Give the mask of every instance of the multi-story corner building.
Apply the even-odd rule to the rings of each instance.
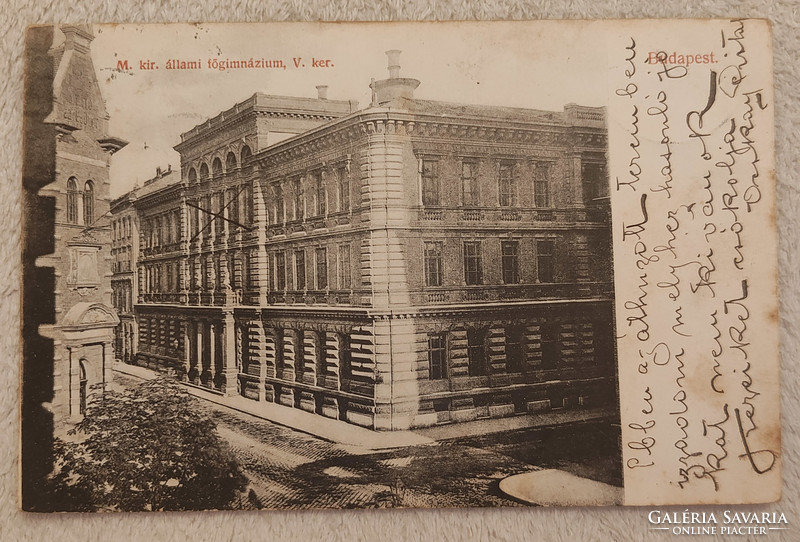
[[[181,155],[181,181],[148,197],[136,195],[142,250],[139,292],[140,360],[170,369],[191,382],[258,401],[269,401],[378,429],[395,429],[558,408],[613,404],[616,389],[612,322],[610,225],[606,169],[606,122],[604,109],[567,105],[562,112],[436,102],[413,97],[420,81],[400,77],[396,52],[390,52],[390,78],[372,83],[373,103],[355,113],[350,102],[255,96],[186,133],[175,148]]]
[[[115,357],[126,363],[132,363],[137,350],[138,338],[138,327],[133,308],[138,299],[138,283],[136,279],[136,266],[139,255],[139,233],[137,213],[134,204],[137,189],[110,202],[113,218],[111,222],[112,292],[112,302],[120,321],[115,332]]]

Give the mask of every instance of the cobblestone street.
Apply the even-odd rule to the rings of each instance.
[[[423,445],[409,446],[381,451],[355,452],[345,447],[271,422],[215,405],[203,405],[217,422],[219,434],[229,442],[250,480],[251,487],[263,508],[372,508],[397,507],[523,506],[499,492],[498,481],[509,476],[543,468],[557,468],[584,477],[620,486],[621,480],[616,448],[616,432],[607,421],[574,424],[562,427],[525,429],[477,437],[459,438]]]

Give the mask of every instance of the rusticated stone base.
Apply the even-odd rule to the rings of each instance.
[[[295,392],[300,394],[299,403],[299,408],[305,411],[313,413],[316,411],[316,403],[314,395],[311,393],[303,391],[304,392]]]
[[[551,409],[550,399],[545,399],[543,400],[531,401],[527,403],[527,408],[528,412],[538,412],[547,411]]]
[[[505,404],[501,405],[490,405],[488,408],[490,417],[495,418],[505,417],[513,415],[515,412],[515,408],[513,404]]]

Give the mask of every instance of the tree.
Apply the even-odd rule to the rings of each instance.
[[[227,443],[218,436],[215,423],[180,385],[168,378],[160,378],[118,391],[95,392],[90,399],[84,419],[71,432],[82,438],[75,441],[57,441],[55,446],[56,464],[51,479],[55,508],[65,510],[118,510],[123,511],[219,509],[230,508],[238,494],[245,489],[247,481]]]

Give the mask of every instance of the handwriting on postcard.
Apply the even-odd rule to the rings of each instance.
[[[626,504],[775,500],[780,494],[780,451],[776,281],[777,277],[772,126],[773,110],[769,29],[764,21],[702,21],[688,34],[635,31],[619,38],[611,60],[611,183],[615,252],[616,320],[618,340]]]

